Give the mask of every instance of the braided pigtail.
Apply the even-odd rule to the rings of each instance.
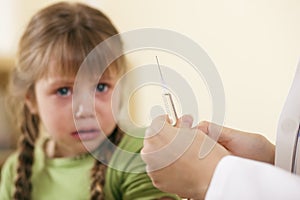
[[[91,185],[91,189],[90,187],[91,193],[91,200],[103,200],[105,199],[105,195],[103,190],[105,183],[105,177],[107,166],[97,159],[96,158],[95,163],[91,171],[91,180],[92,178]],[[119,128],[115,128],[117,129],[109,136],[109,140],[115,145],[117,146],[120,142],[124,134]],[[113,153],[112,151],[107,151],[105,156],[108,159],[110,159]]]
[[[19,141],[18,148],[19,153],[18,157],[17,174],[15,182],[15,189],[13,197],[14,200],[31,200],[32,182],[31,184],[32,167],[34,160],[34,146],[37,136],[38,138],[39,126],[39,119],[36,115],[32,115],[27,107],[25,105],[24,110],[24,120],[21,126],[21,130],[22,134]]]
[[[91,191],[91,200],[104,200],[104,194],[103,189],[105,182],[105,174],[107,167],[107,166],[103,164],[97,159],[96,160],[91,172],[92,172],[92,176]]]

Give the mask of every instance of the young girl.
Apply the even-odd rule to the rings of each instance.
[[[154,187],[146,173],[130,173],[131,162],[121,164],[126,167],[121,171],[108,167],[90,154],[89,151],[100,152],[104,149],[104,160],[118,160],[117,152],[109,148],[103,148],[105,135],[114,144],[127,151],[139,153],[142,146],[142,141],[122,133],[114,119],[111,103],[113,91],[118,79],[125,71],[125,65],[123,56],[117,59],[104,71],[105,67],[96,62],[94,68],[90,68],[83,75],[83,80],[89,80],[89,76],[100,70],[104,72],[100,79],[93,85],[90,81],[79,83],[85,88],[76,90],[82,98],[79,102],[74,101],[74,86],[76,75],[82,63],[91,50],[104,40],[118,33],[108,18],[100,11],[82,4],[58,3],[39,11],[31,20],[20,41],[18,54],[17,65],[12,74],[11,89],[14,114],[20,127],[21,134],[17,153],[12,155],[6,162],[3,168],[1,177],[0,200],[19,199],[23,200],[84,199],[177,199],[175,195],[163,193]],[[114,50],[106,52],[100,52],[98,59],[104,59],[108,56],[114,56]],[[116,47],[122,48],[121,40],[117,41]],[[133,154],[131,161],[135,160],[138,154]],[[94,98],[93,106],[87,99]],[[94,96],[89,96],[89,89]]]

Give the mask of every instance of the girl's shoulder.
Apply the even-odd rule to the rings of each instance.
[[[2,168],[1,169],[1,174],[5,173],[6,175],[6,173],[14,171],[15,168],[17,164],[18,158],[18,153],[19,152],[15,151],[9,155],[5,161]]]
[[[15,150],[15,151],[11,153],[5,161],[3,166],[1,169],[1,171],[2,177],[4,173],[4,176],[9,173],[9,174],[13,175],[16,173],[16,169],[18,162],[19,151],[17,150]],[[45,142],[45,138],[40,138],[36,143],[33,154],[34,158],[34,160],[38,160],[37,156],[38,157],[43,157],[44,155],[41,145]]]
[[[14,184],[15,176],[16,172],[15,168],[16,170],[18,156],[17,152],[14,152],[7,158],[2,168],[1,167],[1,172],[0,191],[0,199],[10,199],[12,191],[12,187]]]
[[[129,133],[125,133],[121,141],[116,149],[110,162],[107,171],[106,176],[105,193],[109,199],[141,199],[146,200],[155,199],[159,199],[163,197],[168,197],[171,199],[179,199],[176,195],[164,193],[155,188],[152,183],[146,172],[145,164],[141,158],[140,153],[143,146],[144,135],[145,129],[139,129]]]

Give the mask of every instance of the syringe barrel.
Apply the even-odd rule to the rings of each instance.
[[[175,107],[172,97],[170,93],[164,93],[163,96],[165,107],[167,114],[168,114],[171,125],[174,126],[176,125],[178,118]]]

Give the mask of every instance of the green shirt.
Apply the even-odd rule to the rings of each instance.
[[[60,158],[50,159],[45,156],[41,145],[37,145],[34,152],[35,160],[33,167],[32,182],[33,186],[32,197],[33,200],[57,200],[61,199],[76,200],[88,200],[90,197],[90,172],[95,160],[94,157],[88,154],[77,158]],[[175,195],[167,194],[160,191],[153,186],[151,181],[145,172],[141,173],[134,173],[144,170],[145,165],[141,160],[139,154],[133,154],[127,158],[123,155],[123,151],[116,150],[111,160],[110,165],[117,166],[117,170],[108,166],[106,174],[106,181],[104,189],[106,200],[143,200],[158,199],[161,197],[171,197],[175,199],[180,199]],[[0,185],[0,200],[10,200],[14,191],[14,181],[16,173],[17,157],[16,153],[9,157],[3,167]],[[143,143],[142,139],[138,139],[125,135],[120,143],[119,148],[128,152],[133,152],[138,153],[142,147]]]

